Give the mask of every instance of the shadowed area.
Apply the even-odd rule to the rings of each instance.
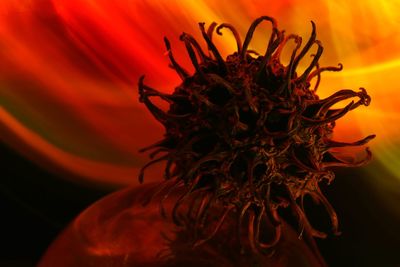
[[[0,156],[2,164],[0,200],[1,213],[5,215],[0,222],[1,247],[0,256],[0,265],[14,267],[29,267],[34,266],[51,242],[68,223],[91,203],[111,191],[100,188],[91,188],[64,181],[31,163],[8,148],[0,142]],[[336,180],[327,188],[323,188],[325,193],[338,213],[340,225],[341,237],[330,236],[326,239],[318,242],[322,253],[330,267],[338,267],[342,266],[391,267],[398,266],[400,262],[397,253],[400,240],[400,233],[398,229],[400,218],[383,200],[389,198],[391,203],[400,202],[400,193],[394,189],[390,191],[383,187],[377,187],[365,173],[371,168],[380,170],[380,180],[393,183],[391,188],[399,188],[396,178],[385,172],[383,168],[374,162],[364,170],[360,169],[350,170],[338,170]],[[323,209],[319,210],[314,207],[308,213],[311,219],[326,220],[326,216]],[[322,230],[330,224],[318,225]],[[380,197],[385,194],[385,198]]]
[[[0,210],[1,214],[0,227],[0,266],[9,267],[27,267],[34,266],[41,255],[60,231],[79,213],[94,201],[110,192],[110,189],[90,187],[65,181],[30,162],[16,153],[0,141],[1,178],[0,183]]]

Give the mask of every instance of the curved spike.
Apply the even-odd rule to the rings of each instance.
[[[148,86],[143,84],[143,88],[145,91],[146,98],[154,97],[158,97],[167,102],[171,105],[175,103],[177,98],[172,95],[162,93],[155,90]],[[165,116],[171,118],[175,118],[177,119],[181,118],[185,118],[192,115],[193,114],[188,113],[182,114],[175,114],[168,112],[167,112]]]
[[[215,203],[216,194],[214,193],[212,193],[209,200],[203,210],[203,212],[200,216],[198,222],[198,229],[202,229],[205,226],[207,218],[209,214],[208,214],[212,205]]]
[[[302,43],[302,38],[300,37],[294,39],[296,45],[292,52],[291,56],[290,61],[287,67],[286,66],[287,71],[286,78],[286,83],[288,88],[288,92],[291,93],[293,91],[292,88],[292,78],[295,72],[295,65],[294,67],[297,51],[299,50]],[[283,88],[277,93],[281,93],[281,92],[284,87],[281,87]]]
[[[199,44],[193,36],[187,33],[182,33],[184,34],[184,38],[186,38],[196,50],[201,60],[201,62],[203,62],[207,61],[208,58],[207,57],[203,51],[203,50]]]
[[[277,31],[277,22],[274,18],[267,16],[262,16],[253,21],[253,22],[250,26],[245,38],[242,48],[241,57],[241,59],[245,59],[246,53],[251,40],[255,30],[258,25],[263,21],[270,21],[272,24],[273,29],[271,34],[267,51],[275,36]]]
[[[235,28],[235,27],[230,24],[226,23],[221,23],[216,29],[217,34],[222,35],[221,29],[224,28],[228,28],[232,33],[233,34],[236,41],[237,47],[237,51],[240,55],[241,54],[242,48],[242,44],[241,39],[239,34]]]
[[[315,94],[319,86],[321,79],[321,72],[319,72],[315,75],[317,76],[317,80],[312,91],[313,91],[314,95]],[[319,71],[321,69],[319,64],[317,61],[316,66],[316,71]],[[310,77],[307,81],[307,83],[310,83],[311,79]],[[312,74],[313,73],[309,74],[312,75]]]
[[[316,27],[314,22],[312,21],[311,20],[312,27],[312,31],[309,39],[299,54],[294,60],[292,70],[293,73],[291,73],[292,77],[294,76],[294,73],[300,61],[305,55],[309,50],[315,41],[316,39]]]
[[[139,152],[141,153],[147,151],[151,149],[153,149],[157,147],[162,147],[166,142],[170,140],[171,139],[166,138],[164,139],[163,139],[146,147],[139,149],[138,153]]]
[[[175,59],[172,52],[170,43],[166,36],[165,38],[164,36],[164,42],[167,49],[167,52],[172,65],[172,66],[175,70],[182,80],[185,80],[188,76],[189,78],[189,73],[178,64]]]
[[[202,215],[204,210],[206,206],[206,205],[210,199],[209,198],[209,193],[207,192],[205,192],[201,198],[200,202],[197,209],[194,212],[194,220],[195,224],[194,228],[197,229],[199,228],[199,224],[201,216]]]
[[[320,201],[323,205],[327,211],[331,220],[332,230],[335,235],[340,235],[339,227],[339,223],[337,214],[333,207],[322,193],[319,188],[318,186],[317,189],[317,190],[310,193],[313,199],[314,197],[316,202]]]
[[[193,163],[191,168],[190,169],[186,174],[186,176],[189,180],[190,179],[199,167],[204,163],[210,161],[219,161],[223,160],[223,158],[229,155],[229,152],[220,152],[220,153],[208,155],[201,158],[197,161]]]
[[[182,33],[180,37],[180,40],[184,42],[189,56],[194,67],[195,67],[196,71],[199,75],[204,76],[204,74],[200,67],[200,66],[194,51],[193,49],[193,45],[190,39],[186,33]]]
[[[209,26],[206,33],[210,40],[211,42],[212,40],[214,30],[217,25],[217,23],[216,22],[212,22]]]
[[[360,100],[361,104],[365,106],[369,106],[371,102],[371,98],[367,93],[366,89],[362,87],[360,88],[359,88],[361,92],[358,93],[358,95],[361,99]]]
[[[164,152],[169,152],[170,150],[171,149],[164,148],[160,148],[156,150],[149,154],[149,158],[152,159],[158,154]]]
[[[260,77],[265,70],[267,64],[270,60],[273,53],[277,48],[282,41],[284,37],[284,31],[279,31],[274,29],[273,31],[276,32],[274,35],[271,35],[271,38],[268,44],[268,46],[263,58],[262,62],[260,64],[258,74],[257,72],[257,77]],[[275,40],[275,38],[276,34],[277,36]]]
[[[313,237],[324,238],[326,238],[326,234],[317,230],[313,228],[308,219],[306,215],[296,202],[295,198],[294,198],[293,194],[288,186],[289,185],[285,185],[285,188],[289,197],[290,205],[290,207],[295,216],[297,216],[300,224],[300,228],[303,229]],[[301,236],[303,231],[302,229]]]
[[[369,148],[367,146],[366,150],[367,156],[363,159],[357,162],[345,162],[337,158],[331,154],[330,155],[336,160],[338,160],[335,162],[322,162],[322,164],[321,164],[323,168],[336,167],[359,167],[364,165],[371,161],[372,157],[372,154]]]
[[[193,235],[194,240],[198,240],[199,230],[201,230],[200,223],[200,219],[210,199],[209,195],[211,194],[208,192],[209,188],[205,189],[201,188],[193,193],[199,193],[199,197],[193,197],[192,202],[193,203],[189,204],[189,208],[187,213],[187,217],[189,221],[188,225],[194,230]]]
[[[336,114],[320,119],[313,119],[302,116],[301,117],[305,123],[309,124],[310,125],[315,125],[328,123],[333,121],[337,120],[342,117],[349,112],[352,108],[354,104],[354,101],[350,101],[352,102],[350,103],[343,108],[344,109],[337,110]]]
[[[307,78],[311,71],[316,65],[323,52],[323,47],[320,41],[319,40],[315,40],[317,41],[313,41],[315,42],[313,43],[318,45],[318,49],[317,52],[313,58],[312,62],[311,63],[308,67],[304,72],[297,80],[301,82],[306,81]]]
[[[280,224],[274,226],[275,230],[274,232],[274,236],[271,241],[267,243],[263,242],[260,242],[260,226],[262,222],[262,219],[265,215],[266,217],[265,206],[263,205],[261,212],[258,214],[256,222],[255,237],[255,243],[256,247],[261,249],[262,250],[270,249],[271,248],[275,246],[279,241],[281,237],[282,227],[282,225]]]
[[[272,225],[276,226],[280,224],[281,224],[278,213],[277,212],[277,208],[272,208],[271,205],[271,199],[270,201],[271,195],[271,188],[270,184],[268,184],[265,201],[264,200],[264,205],[266,208],[266,214],[272,224]]]
[[[248,231],[248,238],[250,246],[253,252],[254,253],[259,254],[259,251],[256,245],[254,227],[255,216],[254,211],[251,210],[249,213]]]
[[[332,140],[328,140],[325,142],[328,147],[331,148],[341,147],[354,146],[359,146],[367,144],[370,141],[376,137],[375,133],[374,135],[370,135],[360,140],[353,142],[350,143],[346,142],[340,142]]]
[[[350,98],[348,97],[353,97],[357,95],[357,92],[354,91],[350,89],[343,89],[336,92],[330,96],[324,99],[320,100],[317,101],[320,102],[329,102],[343,96]]]
[[[145,104],[156,120],[157,120],[164,125],[165,125],[172,120],[184,118],[191,114],[178,115],[170,114],[165,112],[152,103],[149,99],[149,95],[145,91],[148,87],[143,84],[143,81],[145,76],[144,75],[139,78],[138,86],[139,92],[139,102],[141,102]]]
[[[338,72],[342,70],[343,69],[343,65],[340,63],[338,63],[338,67],[331,66],[327,67],[323,67],[321,68],[319,67],[308,76],[307,81],[308,82],[309,82],[316,76],[320,77],[320,74],[325,71],[329,71]]]
[[[199,26],[203,36],[208,46],[209,50],[211,50],[217,61],[220,68],[221,68],[222,74],[225,74],[227,71],[227,66],[226,66],[224,61],[218,50],[205,31],[204,24],[206,23],[199,23]]]
[[[163,160],[166,160],[169,156],[169,154],[167,154],[159,158],[153,160],[149,162],[142,167],[139,172],[138,179],[141,185],[143,183],[144,179],[144,172],[146,168],[155,163],[159,162]]]
[[[305,223],[300,234],[299,238],[302,238],[303,234],[304,233],[305,233],[306,241],[312,252],[313,252],[321,267],[327,267],[326,263],[325,263],[324,259],[320,253],[320,252],[316,243],[314,237],[325,238],[327,238],[325,234],[314,229],[309,223],[307,219],[305,219]],[[304,217],[305,215],[298,206],[297,207],[303,215]]]
[[[146,93],[146,96],[150,97],[151,96],[155,96],[159,97],[170,104],[171,104],[175,101],[173,101],[173,96],[169,94],[167,94],[160,92],[157,90],[151,87],[144,84],[142,84],[143,90],[144,91],[145,89]]]
[[[318,110],[315,113],[315,117],[319,117],[326,113],[330,107],[339,102],[353,97],[360,97],[360,104],[363,103],[364,105],[368,105],[370,101],[370,98],[366,92],[365,89],[361,88],[361,92],[356,92],[352,90],[348,89],[343,89],[322,100],[316,100],[308,101],[308,107],[313,106],[319,106]],[[355,108],[354,105],[353,108]],[[358,103],[357,106],[359,105]]]
[[[295,42],[297,44],[301,38],[297,35],[293,34],[290,34],[284,38],[277,48],[273,56],[276,59],[280,62],[280,59],[281,53],[289,40],[293,39]]]
[[[326,103],[322,105],[317,115],[328,113],[337,113],[338,111],[337,109],[333,110],[328,110],[331,106],[343,100],[353,97],[359,97],[360,99],[355,103],[351,106],[350,110],[352,110],[356,108],[361,105],[369,106],[367,105],[369,105],[371,101],[371,97],[369,96],[364,88],[360,88],[360,92],[356,92],[352,91],[347,94],[340,96],[337,97],[331,101]]]

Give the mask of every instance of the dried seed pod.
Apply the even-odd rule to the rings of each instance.
[[[323,51],[323,46],[316,38],[316,28],[313,22],[311,36],[301,49],[302,39],[296,35],[285,36],[283,31],[279,31],[275,19],[263,15],[252,23],[242,44],[239,34],[233,26],[225,23],[218,26],[214,22],[206,31],[204,23],[199,23],[201,32],[210,53],[205,53],[197,41],[190,35],[183,33],[180,38],[184,43],[195,70],[192,76],[174,60],[169,41],[164,38],[171,64],[183,81],[171,94],[161,93],[143,83],[144,77],[139,80],[140,101],[144,103],[156,119],[166,127],[164,139],[145,149],[161,155],[144,166],[139,176],[142,183],[144,169],[157,162],[166,160],[165,177],[167,184],[155,194],[164,194],[163,200],[177,187],[185,186],[185,193],[177,200],[172,216],[175,223],[193,233],[195,247],[211,239],[222,226],[227,216],[234,214],[237,218],[238,240],[250,245],[254,253],[268,253],[280,239],[281,226],[280,209],[290,209],[299,222],[299,237],[304,235],[311,246],[315,246],[313,237],[325,237],[325,234],[313,228],[306,216],[303,203],[304,196],[310,195],[314,201],[325,206],[331,219],[333,233],[338,234],[338,221],[336,213],[319,188],[319,181],[333,179],[334,175],[329,168],[334,166],[357,167],[371,160],[371,153],[367,147],[365,160],[348,162],[332,153],[331,148],[364,145],[376,136],[371,135],[359,141],[348,143],[331,140],[336,120],[361,105],[369,106],[370,98],[363,87],[359,92],[343,89],[324,99],[319,99],[316,93],[322,71],[340,71],[343,67],[320,67],[318,61]],[[264,55],[259,55],[248,49],[254,32],[261,21],[269,21],[272,25],[272,32]],[[235,37],[238,51],[230,55],[224,60],[212,40],[214,29],[219,35],[222,28],[228,28]],[[279,54],[290,39],[296,43],[288,65],[282,65]],[[312,60],[303,73],[297,73],[297,66],[314,45],[318,49]],[[170,103],[169,110],[165,112],[152,103],[150,97],[158,97]],[[275,234],[269,241],[262,240],[259,233],[267,226],[273,226]],[[360,100],[351,102],[341,109],[331,109],[334,104],[355,97]],[[222,210],[217,220],[210,215],[213,209]],[[247,241],[243,241],[243,225],[247,227]],[[318,80],[314,87],[310,89],[310,82],[316,76]]]

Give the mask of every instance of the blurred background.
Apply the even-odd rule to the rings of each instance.
[[[139,149],[160,139],[164,130],[138,101],[137,82],[140,75],[146,74],[146,83],[165,92],[171,92],[180,80],[169,67],[162,38],[168,36],[177,60],[190,69],[190,64],[179,38],[181,32],[188,32],[199,38],[198,22],[232,23],[243,36],[254,19],[262,15],[276,17],[280,29],[308,38],[311,30],[310,20],[316,22],[318,39],[322,41],[325,50],[320,62],[322,66],[345,65],[342,72],[323,73],[318,93],[323,98],[340,89],[366,88],[372,99],[370,107],[361,107],[339,120],[334,139],[347,141],[358,140],[370,134],[378,135],[370,144],[375,159],[365,168],[338,170],[336,181],[324,190],[339,214],[342,236],[329,238],[320,242],[321,251],[331,266],[400,266],[400,126],[400,2],[396,0],[313,1],[305,0],[262,1],[258,0],[237,1],[213,0],[190,1],[166,0],[149,1],[139,0],[96,1],[88,0],[36,0],[24,1],[2,0],[0,6],[0,210],[0,266],[33,266],[57,234],[83,209],[106,194],[123,187],[137,184],[138,169],[147,161],[147,156],[139,153]],[[270,25],[262,24],[255,33],[251,48],[263,52],[270,32]],[[236,49],[234,40],[227,31],[224,37],[215,37],[218,48],[227,55]],[[146,176],[146,182],[160,180],[160,168],[152,168]],[[309,63],[304,59],[303,67]]]

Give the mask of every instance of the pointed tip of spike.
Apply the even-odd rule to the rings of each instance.
[[[201,31],[204,32],[205,32],[205,22],[199,22],[198,24]]]
[[[168,39],[165,35],[163,39],[165,44],[165,45],[168,51],[172,48],[171,47],[169,39]]]
[[[142,84],[145,77],[145,75],[141,75],[139,78],[139,84]]]

